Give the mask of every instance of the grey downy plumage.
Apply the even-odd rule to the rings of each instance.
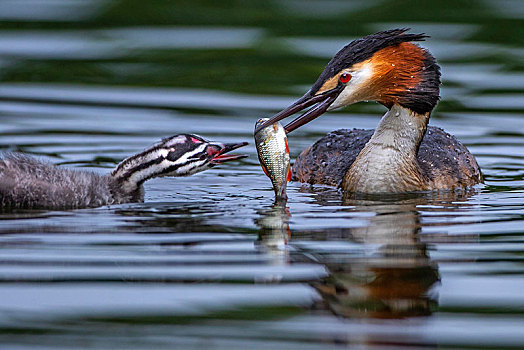
[[[182,134],[167,138],[143,151],[124,160],[109,174],[103,175],[88,171],[67,169],[18,153],[5,153],[0,159],[0,208],[30,208],[63,209],[94,207],[131,202],[142,202],[144,198],[143,183],[153,177],[174,176],[188,176],[207,169],[227,161],[243,158],[243,155],[226,155],[225,153],[242,146],[247,143],[227,144],[208,141],[196,135]]]

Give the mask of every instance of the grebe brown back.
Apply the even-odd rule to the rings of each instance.
[[[71,170],[58,167],[23,154],[7,153],[0,158],[0,208],[19,208],[66,209],[91,207],[132,202],[143,202],[144,196],[143,183],[151,178],[169,176],[175,177],[191,175],[227,161],[244,158],[244,155],[225,155],[230,151],[243,146],[248,143],[225,144],[207,141],[199,136],[190,134],[182,134],[167,138],[143,151],[124,160],[108,175],[100,175],[92,172]]]
[[[466,188],[482,182],[482,176],[474,156],[458,140],[441,129],[427,126],[431,112],[439,100],[440,68],[431,54],[426,50],[410,42],[424,40],[427,36],[420,34],[406,34],[407,29],[395,29],[376,33],[350,43],[339,51],[328,64],[312,88],[299,100],[260,126],[262,128],[313,105],[316,105],[284,127],[288,133],[318,117],[324,112],[362,101],[374,100],[389,108],[376,130],[338,130],[327,135],[299,155],[293,168],[294,179],[305,183],[335,185],[348,192],[367,193],[389,193]]]

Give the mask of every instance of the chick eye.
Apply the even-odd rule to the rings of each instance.
[[[352,77],[350,73],[345,72],[340,75],[339,80],[342,83],[346,83],[350,81]]]
[[[207,158],[206,154],[196,154],[196,155],[189,157],[188,160],[201,160],[201,161],[206,159]]]

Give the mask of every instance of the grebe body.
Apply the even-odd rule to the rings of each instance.
[[[437,127],[429,126],[420,146],[416,159],[420,169],[422,182],[417,184],[417,191],[422,188],[433,189],[446,189],[454,186],[464,188],[473,186],[482,181],[482,175],[474,157],[454,136]],[[371,129],[341,129],[332,132],[323,137],[302,152],[297,158],[294,164],[292,180],[310,184],[320,184],[341,187],[345,176],[366,144],[371,138],[375,130]],[[409,183],[402,182],[407,177],[395,176],[388,181],[375,178],[381,173],[374,173],[366,179],[366,184],[359,184],[356,180],[352,184],[356,192],[363,192],[364,186],[370,186],[368,193],[373,193],[377,191],[376,182],[387,186],[380,192],[408,192],[413,190]]]

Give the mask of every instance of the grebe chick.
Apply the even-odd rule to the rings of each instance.
[[[482,182],[482,176],[474,156],[457,139],[438,128],[427,127],[431,112],[439,100],[440,68],[431,54],[426,50],[410,42],[423,40],[428,36],[421,34],[406,34],[407,29],[395,29],[376,33],[351,42],[339,51],[328,64],[314,85],[304,96],[259,127],[263,128],[310,106],[316,105],[284,127],[288,133],[318,117],[325,112],[362,101],[373,100],[389,108],[376,130],[338,130],[327,135],[301,153],[293,165],[294,180],[314,184],[338,185],[346,192],[371,193],[390,193],[467,188]]]
[[[247,157],[243,155],[225,155],[230,151],[243,146],[248,143],[225,144],[208,141],[196,135],[182,134],[167,138],[143,151],[124,160],[108,175],[100,175],[92,172],[64,169],[22,154],[6,152],[0,160],[0,208],[23,208],[64,209],[82,208],[133,202],[143,202],[144,196],[143,183],[151,178],[169,176],[188,176],[213,167],[222,163]]]

